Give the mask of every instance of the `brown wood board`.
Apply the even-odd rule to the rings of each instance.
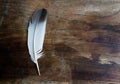
[[[120,0],[33,0],[19,0],[21,1],[13,0],[1,0],[0,3],[0,84],[22,84],[26,83],[33,84],[39,84],[39,82],[45,84],[119,84],[120,76],[120,18]],[[38,8],[43,8],[47,9],[49,14],[48,18],[46,34],[45,39],[44,48],[45,56],[39,59],[39,63],[41,71],[41,77],[38,76],[36,68],[34,64],[31,60],[28,52],[27,45],[27,28],[30,18],[35,10],[40,9]]]

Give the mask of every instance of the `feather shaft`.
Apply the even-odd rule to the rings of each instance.
[[[38,61],[36,61],[35,65],[36,63],[36,65],[39,76],[42,75],[40,73],[39,64],[38,66]]]

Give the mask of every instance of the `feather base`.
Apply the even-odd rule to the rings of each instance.
[[[39,76],[41,75],[40,72],[38,61],[36,60],[35,64],[36,64],[37,69]]]

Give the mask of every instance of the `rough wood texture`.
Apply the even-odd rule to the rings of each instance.
[[[58,84],[120,84],[120,37],[120,0],[33,0],[19,0],[21,1],[15,0],[0,0],[0,84]],[[35,68],[36,68],[34,64],[31,60],[28,53],[27,44],[27,26],[31,16],[37,8],[46,8],[49,13],[46,35],[44,47],[45,56],[39,60],[40,69],[41,69],[42,76],[38,76]]]

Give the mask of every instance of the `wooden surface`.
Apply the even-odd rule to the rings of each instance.
[[[120,0],[33,0],[0,0],[0,84],[120,84],[120,27]],[[27,45],[27,30],[28,22],[31,16],[35,10],[41,8],[46,8],[49,14],[46,34],[44,46],[44,50],[45,56],[39,59],[39,63],[41,71],[41,77],[38,76],[36,68],[34,64],[31,60],[28,52]]]

